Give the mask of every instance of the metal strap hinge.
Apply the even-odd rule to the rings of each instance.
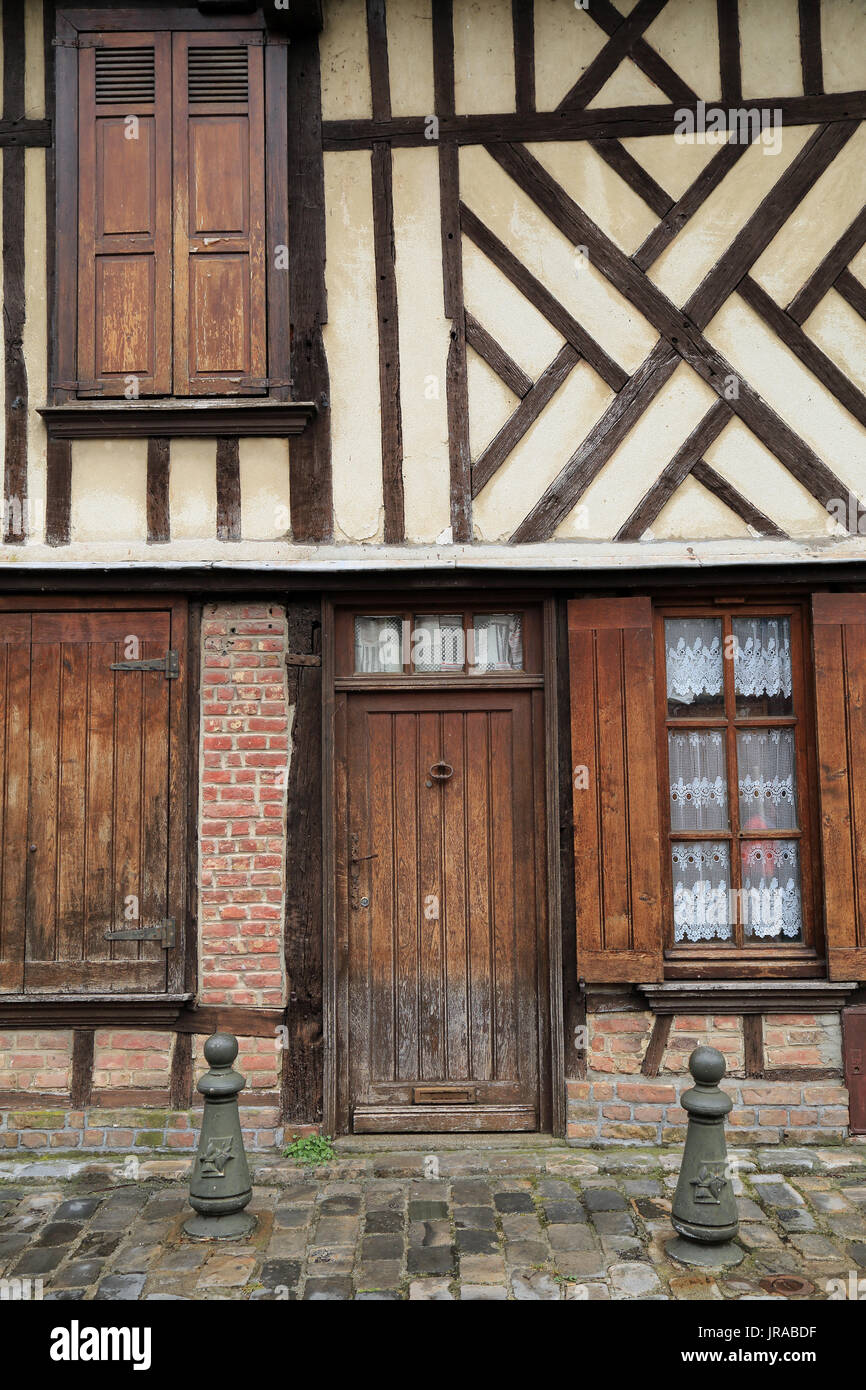
[[[112,663],[110,669],[120,671],[161,671],[168,680],[179,678],[179,659],[177,650],[170,649],[163,658],[124,661]]]
[[[165,918],[160,924],[151,927],[110,929],[104,933],[104,939],[109,941],[158,940],[164,949],[176,946],[176,920],[172,918]]]

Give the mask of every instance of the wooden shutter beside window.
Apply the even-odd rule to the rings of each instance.
[[[171,36],[164,33],[113,33],[83,37],[79,60],[79,139],[78,378],[81,395],[124,396],[169,394],[171,390]]]
[[[592,981],[652,982],[662,979],[662,903],[656,749],[652,612],[649,598],[574,600],[568,604],[576,902],[578,975]]]
[[[836,980],[866,980],[866,758],[866,594],[826,594],[813,595],[813,614],[820,800],[823,857],[826,937],[830,978]]]
[[[266,390],[265,219],[263,51],[261,35],[186,33],[173,35],[174,126],[175,394],[246,393]]]
[[[0,614],[0,672],[5,694],[0,762],[4,775],[0,812],[3,882],[0,897],[0,993],[160,993],[181,988],[183,891],[184,753],[181,737],[185,684],[182,655],[185,641],[185,611],[179,606],[172,610],[46,611]],[[158,927],[170,917],[176,921],[176,944],[167,949],[157,939],[105,940],[105,931]],[[180,675],[172,680],[159,670],[112,670],[112,663],[163,658],[171,646],[178,650]]]

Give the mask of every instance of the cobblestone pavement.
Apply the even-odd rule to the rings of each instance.
[[[224,1299],[389,1300],[732,1299],[851,1297],[859,1279],[866,1296],[866,1147],[857,1144],[826,1150],[735,1151],[734,1157],[745,1259],[734,1271],[705,1274],[670,1263],[664,1252],[679,1155],[641,1151],[511,1150],[386,1153],[341,1158],[311,1173],[281,1159],[253,1161],[255,1233],[241,1242],[192,1242],[180,1231],[188,1209],[182,1165],[166,1158],[137,1163],[138,1181],[130,1181],[131,1162],[30,1163],[16,1182],[9,1163],[0,1163],[0,1277],[29,1283],[0,1285],[2,1297],[33,1296],[49,1300]]]

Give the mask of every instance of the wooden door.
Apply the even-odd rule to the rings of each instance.
[[[344,1002],[340,1056],[341,1120],[356,1132],[534,1130],[547,1123],[546,931],[544,901],[542,696],[539,690],[354,692],[348,695],[344,824],[338,830],[340,965]]]
[[[169,679],[165,669],[142,669],[141,663],[162,663],[184,635],[181,611],[61,611],[0,613],[0,671],[4,714],[0,726],[0,761],[4,774],[0,813],[2,889],[0,893],[0,991],[64,993],[159,993],[177,985],[183,882],[179,849],[184,820],[181,751],[178,746],[184,682],[178,655],[176,676]]]

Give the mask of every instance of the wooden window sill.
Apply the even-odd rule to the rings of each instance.
[[[713,979],[686,978],[668,979],[661,983],[638,984],[638,988],[655,1014],[692,1013],[730,1014],[807,1012],[831,1012],[842,1008],[848,998],[858,987],[856,982],[832,982],[825,979],[795,978],[756,980],[752,977],[731,978],[720,973]]]
[[[247,437],[280,437],[301,434],[317,411],[316,403],[233,397],[213,398],[171,398],[147,400],[107,400],[79,401],[44,407],[38,411],[45,422],[50,440],[67,440],[108,438],[213,437],[228,435]]]
[[[40,1027],[45,1026],[98,1027],[118,1024],[129,1026],[137,1023],[173,1025],[191,999],[193,994],[109,994],[65,995],[32,993],[28,994],[0,994],[0,1027]]]

